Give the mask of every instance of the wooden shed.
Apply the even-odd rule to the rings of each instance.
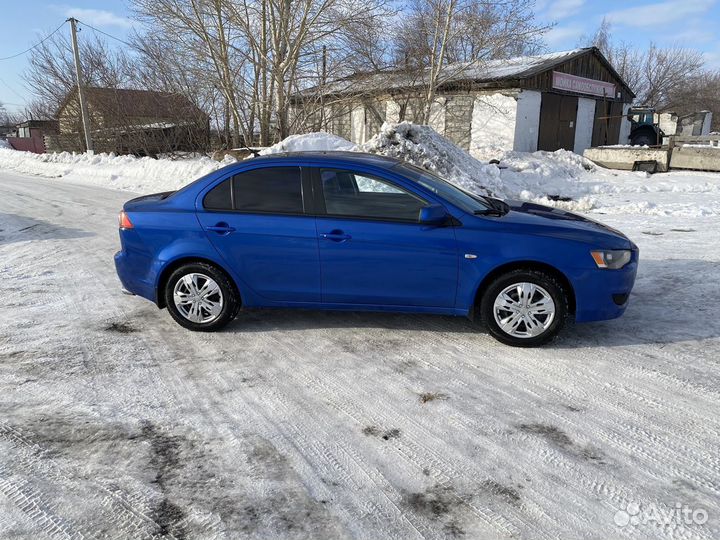
[[[126,154],[149,155],[165,152],[206,150],[209,143],[209,116],[192,103],[188,98],[180,94],[145,90],[89,87],[84,89],[89,113],[91,129],[95,150],[99,152],[112,152]],[[84,151],[84,143],[80,108],[76,86],[66,96],[57,111],[59,134],[45,138],[48,151]]]

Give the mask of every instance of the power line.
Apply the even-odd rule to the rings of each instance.
[[[132,48],[135,48],[136,46],[122,39],[112,35],[99,29],[94,27],[89,24],[82,21],[78,19],[76,19],[78,23],[91,29],[110,38],[115,40]]]
[[[9,85],[4,79],[0,77],[0,83],[1,83],[6,87],[14,94],[21,99],[25,99],[27,97],[22,95]],[[9,102],[4,102],[7,103]]]
[[[15,54],[11,56],[0,58],[0,61],[12,59],[23,55],[37,47],[43,43],[62,28],[67,21],[65,21],[60,25],[55,30],[40,41],[27,49],[19,53]]]

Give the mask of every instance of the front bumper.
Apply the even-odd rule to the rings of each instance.
[[[583,270],[574,276],[572,280],[575,291],[576,308],[575,318],[576,322],[586,322],[613,319],[621,316],[628,306],[630,293],[635,281],[638,265],[637,253],[635,253],[632,261],[620,270],[598,269]]]

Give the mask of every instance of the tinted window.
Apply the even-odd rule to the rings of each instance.
[[[230,180],[226,180],[214,188],[206,194],[203,204],[206,209],[219,210],[232,210],[231,188],[231,184]]]
[[[303,213],[302,182],[300,167],[272,167],[271,168],[257,169],[239,174],[234,177],[233,193],[235,210],[252,212],[285,213]]]
[[[320,173],[326,210],[328,215],[349,216],[380,219],[418,221],[420,210],[428,204],[416,196],[385,180],[347,171],[322,169]]]

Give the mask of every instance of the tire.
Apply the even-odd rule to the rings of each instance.
[[[559,333],[566,321],[568,312],[568,296],[562,284],[552,276],[542,271],[521,269],[511,271],[495,279],[486,289],[481,299],[480,308],[481,316],[492,336],[504,344],[519,347],[534,347],[548,343]],[[524,302],[524,298],[529,296],[530,304]],[[500,325],[504,320],[506,324],[506,330]]]
[[[226,273],[215,266],[206,263],[198,262],[185,264],[174,271],[168,279],[164,289],[165,303],[170,314],[177,323],[186,328],[193,331],[215,331],[221,329],[234,319],[238,312],[241,304],[239,295],[234,285]]]
[[[657,144],[657,137],[653,136],[648,133],[641,133],[632,138],[631,142],[633,146],[651,146]]]

